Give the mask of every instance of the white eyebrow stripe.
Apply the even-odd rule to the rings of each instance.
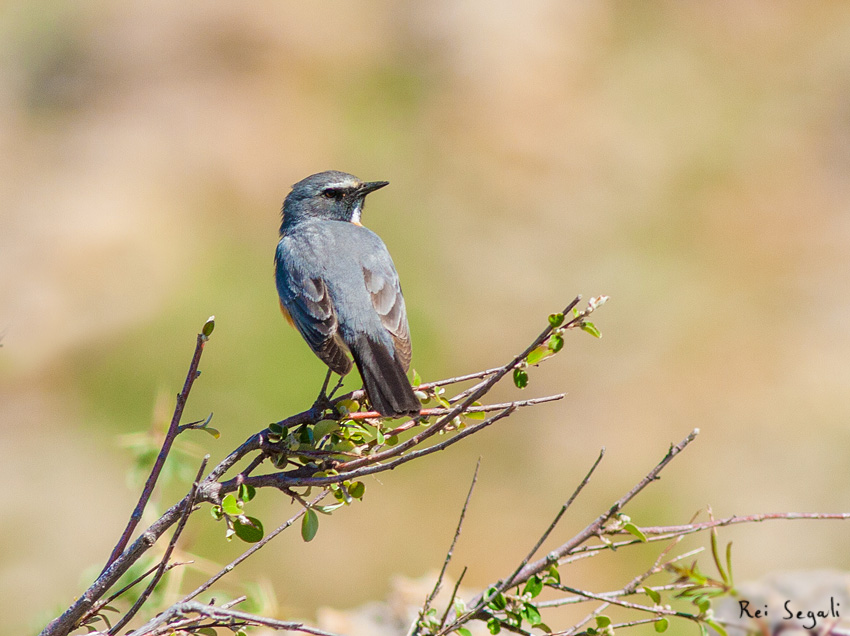
[[[360,184],[354,181],[348,180],[346,181],[337,182],[333,183],[329,183],[323,186],[322,190],[335,189],[347,189],[355,187]]]

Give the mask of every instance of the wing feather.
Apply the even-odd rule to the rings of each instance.
[[[373,263],[362,266],[365,285],[370,294],[372,305],[379,316],[383,327],[388,331],[392,338],[396,355],[402,367],[406,372],[409,368],[412,354],[409,329],[404,301],[397,274],[393,268],[382,268]]]
[[[292,259],[286,259],[285,247],[281,244],[276,257],[276,280],[281,303],[287,310],[295,326],[316,355],[336,373],[344,375],[351,371],[352,364],[346,353],[346,348],[338,335],[338,319],[327,286],[321,278],[311,277],[292,266]]]

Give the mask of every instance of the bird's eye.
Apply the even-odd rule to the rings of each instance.
[[[341,199],[345,193],[341,189],[337,188],[329,188],[324,190],[322,194],[327,198],[337,200]]]

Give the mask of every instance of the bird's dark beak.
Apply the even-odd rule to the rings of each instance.
[[[374,182],[368,182],[362,183],[358,189],[358,193],[363,196],[388,185],[390,183],[387,181],[376,181]]]

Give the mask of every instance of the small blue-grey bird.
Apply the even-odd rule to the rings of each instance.
[[[406,376],[411,360],[411,344],[404,300],[395,267],[385,245],[375,233],[361,225],[360,220],[366,195],[387,185],[386,181],[362,182],[351,174],[335,171],[327,171],[310,176],[295,184],[283,203],[280,237],[275,256],[276,283],[282,312],[289,322],[296,327],[316,355],[334,372],[344,377],[351,369],[350,352],[359,371],[372,408],[384,416],[414,416],[420,414],[420,404]]]

